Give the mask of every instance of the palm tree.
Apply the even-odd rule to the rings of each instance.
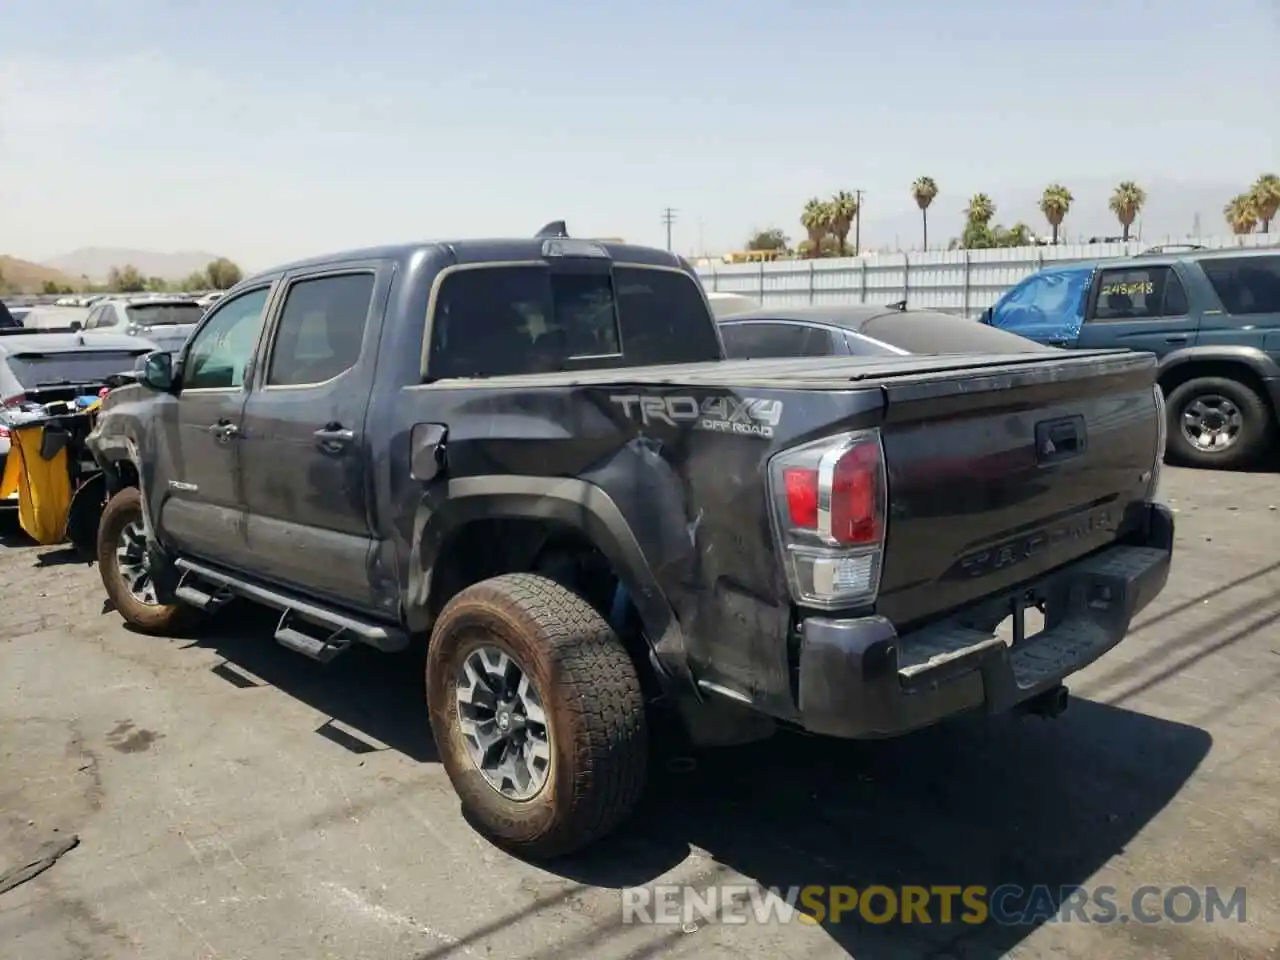
[[[833,196],[827,205],[830,215],[830,228],[837,241],[839,252],[842,257],[846,254],[846,242],[854,221],[859,214],[859,205],[855,195],[847,191],[840,191]]]
[[[818,258],[821,254],[822,242],[830,232],[832,221],[831,211],[828,204],[816,197],[812,197],[805,205],[800,221],[808,235],[808,254],[810,258]]]
[[[965,211],[966,220],[972,224],[987,226],[996,213],[996,209],[994,203],[989,196],[984,193],[978,193],[973,195]]]
[[[1122,240],[1128,241],[1131,226],[1147,200],[1145,191],[1132,181],[1123,181],[1116,188],[1109,201],[1109,208],[1116,216],[1122,227]]]
[[[923,246],[924,250],[928,250],[927,210],[938,194],[938,188],[935,181],[931,177],[923,176],[916,179],[912,185],[911,192],[922,214]]]
[[[1045,188],[1040,201],[1040,208],[1052,230],[1052,242],[1055,246],[1058,242],[1060,227],[1074,200],[1073,196],[1066,187],[1055,183]]]
[[[1265,234],[1269,232],[1269,227],[1277,212],[1280,208],[1280,175],[1273,173],[1268,173],[1260,176],[1252,188],[1251,192],[1254,198],[1258,217],[1261,222],[1261,232]]]
[[[1258,206],[1255,195],[1253,191],[1236,195],[1224,208],[1224,215],[1234,234],[1243,235],[1251,233],[1258,224],[1260,218]]]

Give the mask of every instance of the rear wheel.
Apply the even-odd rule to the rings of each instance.
[[[1227,378],[1205,377],[1191,380],[1174,389],[1167,398],[1169,424],[1168,451],[1179,462],[1194,466],[1225,469],[1244,467],[1256,461],[1267,449],[1274,431],[1272,416],[1265,400],[1245,384]]]
[[[575,593],[542,576],[515,573],[486,580],[461,592],[446,605],[432,633],[426,671],[428,701],[433,732],[441,760],[471,822],[491,840],[519,854],[543,859],[567,854],[608,834],[629,814],[644,788],[648,753],[648,730],[638,674],[620,640],[596,610]]]
[[[143,632],[155,634],[179,633],[193,624],[199,614],[195,609],[179,603],[163,604],[159,602],[147,547],[140,491],[131,486],[120,491],[111,498],[103,512],[98,528],[97,555],[100,574],[108,597],[127,623]]]

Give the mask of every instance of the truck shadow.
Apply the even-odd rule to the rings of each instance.
[[[216,651],[224,660],[212,672],[236,687],[270,685],[331,718],[316,729],[318,734],[357,754],[393,749],[418,762],[436,762],[437,756],[428,721],[425,701],[424,656],[419,650],[391,656],[360,646],[352,647],[330,666],[320,665],[279,646],[273,639],[278,613],[237,600],[193,635],[192,644]]]
[[[1059,719],[969,717],[890,742],[846,742],[784,733],[763,744],[705,752],[686,773],[658,767],[642,807],[617,836],[578,856],[539,865],[569,881],[612,889],[653,883],[700,850],[715,863],[694,870],[703,884],[754,884],[783,891],[812,885],[865,887],[1018,886],[1037,895],[1036,916],[1019,923],[966,923],[958,896],[950,923],[942,922],[936,897],[928,903],[928,923],[868,922],[855,910],[821,928],[845,951],[860,958],[939,957],[995,958],[1007,954],[1125,846],[1173,799],[1210,750],[1212,738],[1201,729],[1078,698]],[[214,671],[236,686],[271,685],[331,718],[316,731],[355,753],[392,748],[421,763],[437,760],[425,711],[421,655],[388,656],[357,648],[329,669],[307,661],[271,642],[272,614],[239,604],[219,617],[194,641],[226,658]],[[560,944],[565,956],[605,953],[624,932],[620,895],[616,916],[602,916],[579,943]],[[687,934],[677,925],[655,926],[637,957],[658,956]],[[1026,900],[1016,895],[1005,904],[1016,911]],[[1121,909],[1129,889],[1120,889],[1115,900]]]
[[[965,718],[894,741],[846,742],[784,734],[763,745],[707,753],[690,775],[663,776],[624,838],[549,869],[580,882],[613,888],[648,883],[692,845],[719,864],[708,884],[754,883],[781,891],[812,885],[891,888],[900,899],[902,887],[1018,887],[1003,904],[1013,913],[1031,907],[1028,914],[977,923],[963,920],[964,906],[956,894],[951,922],[943,923],[937,895],[929,897],[926,922],[886,919],[884,893],[872,902],[872,921],[853,908],[836,924],[823,917],[822,927],[847,953],[860,957],[1002,957],[1057,911],[1067,898],[1118,853],[1172,800],[1209,751],[1213,740],[1204,730],[1089,701],[1075,700],[1066,714],[1053,721],[1019,717]],[[1146,880],[1135,876],[1130,889],[1119,889],[1114,902],[1124,913],[1126,896]],[[681,937],[679,924],[659,936]]]

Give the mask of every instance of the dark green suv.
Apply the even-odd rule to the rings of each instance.
[[[1168,450],[1170,459],[1192,465],[1233,469],[1254,463],[1273,446],[1280,407],[1280,248],[1154,251],[1123,259],[1055,264],[1023,280],[1003,295],[983,316],[983,322],[1046,344],[1081,349],[1123,347],[1157,353],[1169,420]]]

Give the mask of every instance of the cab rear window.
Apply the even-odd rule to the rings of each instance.
[[[126,307],[126,312],[130,321],[140,326],[174,325],[181,324],[194,324],[199,321],[205,310],[197,304],[137,304]]]
[[[458,270],[442,280],[431,321],[431,347],[427,369],[432,378],[477,377],[716,360],[721,358],[720,343],[698,281],[682,271],[634,266],[597,267],[580,270],[529,265],[497,265]]]

